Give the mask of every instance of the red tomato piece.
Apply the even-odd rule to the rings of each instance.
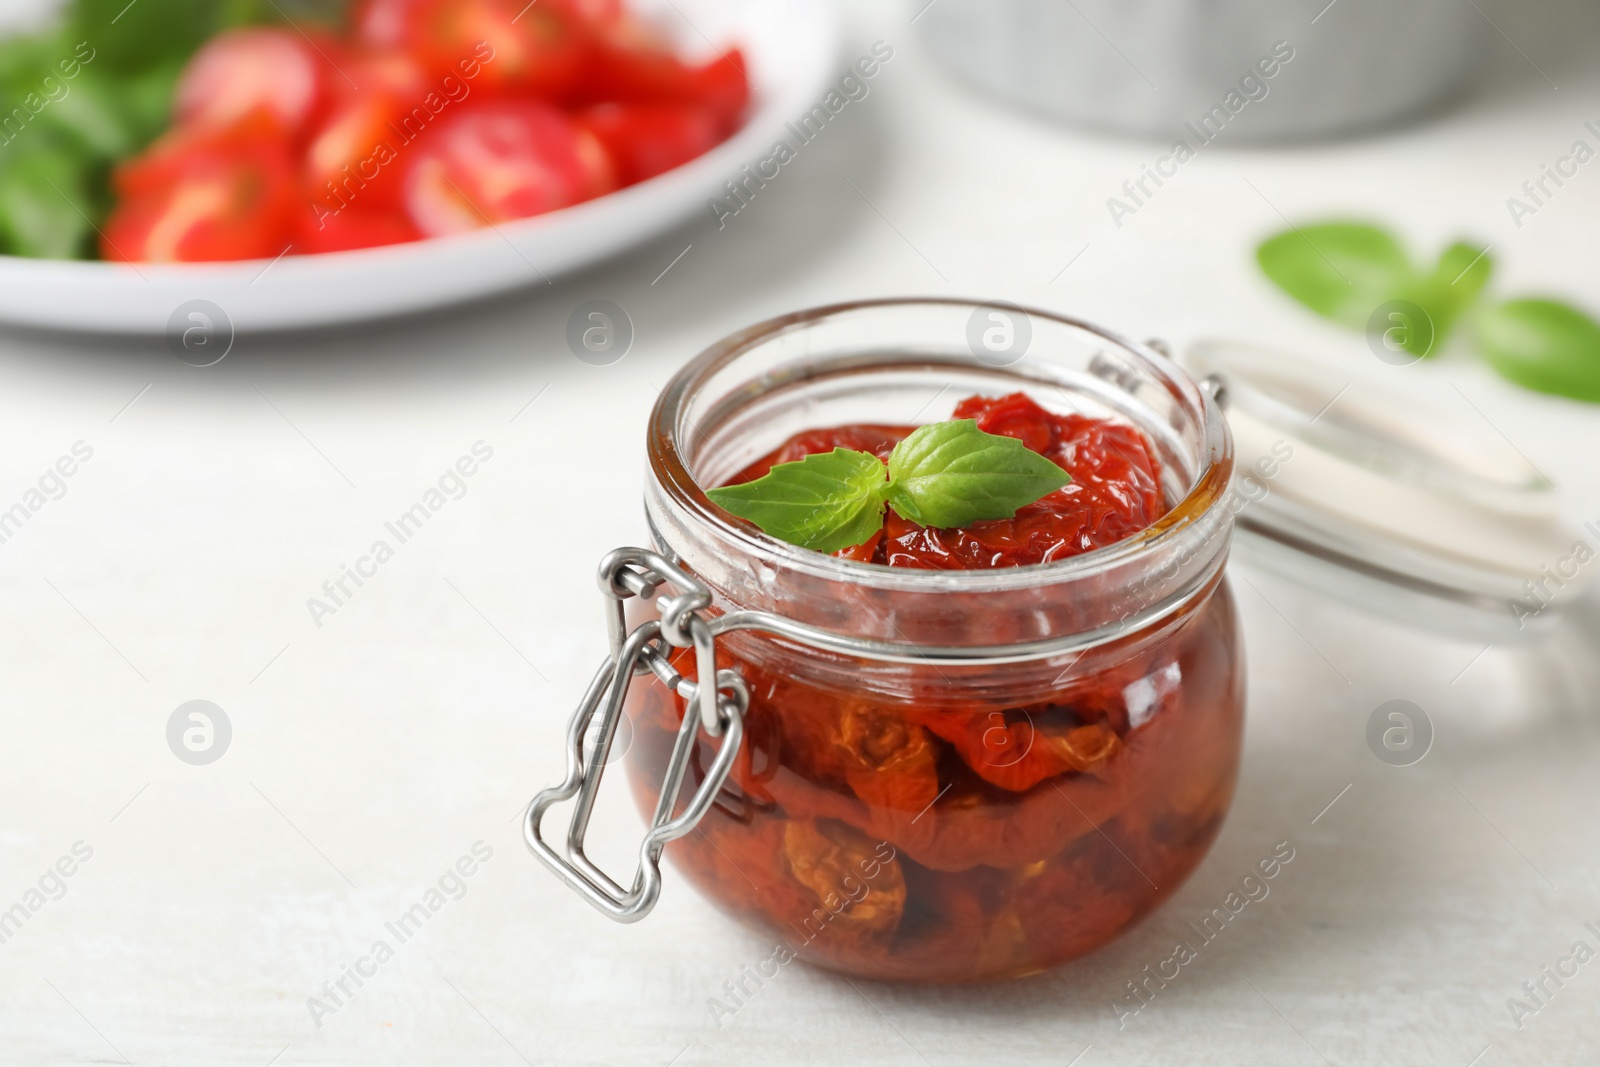
[[[342,91],[325,121],[319,125],[306,151],[305,179],[312,200],[334,211],[356,198],[385,205],[400,204],[398,150],[412,135],[402,127],[412,106],[421,106],[428,94],[428,78],[417,65],[402,53],[365,53],[354,58],[349,69],[358,88]]]
[[[348,67],[351,81],[334,85],[338,99],[346,100],[353,96],[376,92],[392,97],[404,107],[422,99],[429,90],[439,87],[413,58],[401,51],[356,49],[351,52]]]
[[[396,206],[400,201],[399,165],[394,143],[399,140],[390,127],[395,110],[392,102],[374,93],[351,101],[336,111],[309,144],[305,159],[305,185],[312,201],[337,211],[346,203],[356,199]]]
[[[293,245],[293,252],[303,254],[342,251],[404,243],[421,239],[421,235],[405,214],[397,208],[356,204],[335,212],[305,212]]]
[[[403,175],[405,204],[411,219],[423,235],[432,236],[474,230],[484,225],[541,214],[599,195],[616,187],[611,164],[598,140],[557,109],[535,102],[492,101],[452,110],[413,147],[406,149]]]
[[[586,68],[577,90],[580,99],[591,102],[615,101],[632,102],[648,101],[690,104],[708,109],[716,118],[724,135],[737,128],[749,101],[750,93],[744,55],[736,47],[698,66],[683,62],[660,36],[638,20],[625,17],[609,20],[596,30]]]
[[[142,155],[119,165],[112,178],[121,201],[103,227],[103,258],[121,261],[200,261],[269,258],[280,254],[288,244],[298,198],[291,147],[273,115],[257,111],[234,126],[223,129],[179,129],[167,134]]]
[[[578,76],[588,47],[572,5],[522,0],[367,0],[356,13],[353,26],[360,42],[377,49],[404,49],[435,77],[451,75],[475,80],[487,90],[559,98],[568,93]]]
[[[910,431],[909,427],[875,424],[856,424],[847,426],[809,430],[794,435],[772,453],[741,471],[730,485],[764,476],[775,465],[801,460],[810,455],[829,452],[836,447],[873,453],[886,462],[895,447]]]
[[[1121,740],[1105,723],[1067,724],[1058,721],[1061,712],[1043,704],[1030,708],[984,712],[947,713],[929,717],[924,724],[929,731],[954,745],[967,766],[987,781],[1013,792],[1025,792],[1044,780],[1069,772],[1095,773],[1121,752]]]
[[[417,7],[417,0],[360,0],[350,15],[350,24],[354,39],[376,52],[400,49],[408,39],[408,27],[413,10]]]
[[[591,107],[580,114],[579,121],[598,138],[615,164],[619,181],[623,186],[639,182],[679,166],[703,154],[722,140],[717,119],[706,109],[692,105],[670,104],[628,104],[606,103]]]
[[[596,25],[622,17],[625,9],[622,0],[539,0],[545,5],[559,10],[580,23]]]
[[[730,134],[740,127],[751,96],[747,64],[741,49],[733,48],[720,57],[691,70],[689,94],[692,100],[709,109],[721,118],[725,134]]]
[[[303,133],[327,105],[335,80],[345,80],[338,68],[340,49],[336,41],[323,35],[309,37],[291,29],[251,28],[227,31],[208,41],[190,60],[176,87],[174,109],[177,124],[212,127],[228,126],[255,112],[263,111],[271,115],[291,137]]]

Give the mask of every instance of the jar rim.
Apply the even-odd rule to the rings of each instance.
[[[678,505],[726,539],[787,568],[819,577],[892,591],[925,592],[995,592],[1075,579],[1124,567],[1134,557],[1177,541],[1224,501],[1232,477],[1233,447],[1225,416],[1215,398],[1174,361],[1151,346],[1074,316],[1003,302],[944,297],[873,298],[818,306],[766,319],[715,342],[677,371],[659,394],[650,419],[648,450],[651,470],[658,483]],[[1184,495],[1150,526],[1110,545],[1050,562],[979,570],[928,570],[849,560],[794,545],[732,520],[710,500],[689,469],[689,459],[680,447],[682,423],[698,388],[745,353],[777,336],[837,316],[866,310],[918,307],[977,308],[997,305],[1083,331],[1123,350],[1150,372],[1204,429],[1204,452]]]

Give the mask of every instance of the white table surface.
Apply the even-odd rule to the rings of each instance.
[[[876,294],[971,294],[1072,311],[1140,336],[1245,335],[1372,368],[1363,340],[1322,324],[1267,287],[1251,265],[1253,239],[1294,220],[1340,210],[1389,218],[1420,248],[1466,233],[1494,242],[1500,293],[1554,290],[1599,308],[1600,171],[1586,170],[1519,232],[1503,201],[1598,119],[1592,7],[1490,11],[1560,91],[1501,39],[1480,90],[1423,124],[1368,139],[1283,152],[1208,150],[1119,231],[1103,205],[1153,146],[1076,133],[1007,111],[945,78],[910,32],[903,2],[851,4],[848,55],[888,39],[897,58],[834,126],[721,233],[707,215],[600,270],[428,319],[284,338],[242,338],[222,364],[196,370],[154,343],[0,334],[0,509],[81,439],[94,456],[0,551],[0,910],[81,840],[94,854],[0,950],[0,1062],[180,1064],[961,1064],[1579,1064],[1600,1060],[1600,961],[1589,963],[1518,1031],[1505,1002],[1600,923],[1600,736],[1595,727],[1596,611],[1585,611],[1551,647],[1526,653],[1423,638],[1235,563],[1251,659],[1245,765],[1233,811],[1209,859],[1160,913],[1094,956],[1026,983],[934,990],[852,983],[794,965],[719,1029],[707,1001],[770,949],[724,920],[671,873],[659,908],[633,928],[606,922],[539,868],[520,843],[514,816],[559,771],[558,735],[603,646],[592,568],[602,550],[639,539],[643,422],[659,385],[690,355],[735,328],[796,307]],[[1485,419],[1563,485],[1573,519],[1600,519],[1600,410],[1515,391],[1460,352],[1394,373],[1465,417]],[[1120,1031],[1110,1003],[1280,840],[1297,852],[1271,891]],[[305,604],[477,440],[495,450],[468,487],[320,629]],[[479,840],[494,856],[345,1006],[316,1026],[307,1004]],[[1362,739],[1372,709],[1399,696],[1427,708],[1439,735],[1428,758],[1405,770],[1380,764]],[[619,365],[588,367],[564,348],[566,315],[592,297],[625,307],[639,339]],[[225,708],[235,734],[225,757],[208,767],[180,763],[164,739],[172,710],[197,697]],[[630,804],[609,797],[593,832],[620,861],[640,830]]]

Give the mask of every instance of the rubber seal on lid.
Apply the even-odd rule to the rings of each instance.
[[[1590,574],[1575,566],[1571,577],[1556,572],[1579,549],[1592,556],[1586,540],[1562,518],[1556,488],[1493,428],[1460,419],[1363,375],[1255,345],[1207,339],[1193,344],[1180,362],[1212,389],[1228,415],[1236,446],[1235,484],[1241,545],[1264,562],[1361,604],[1440,629],[1514,632],[1547,624],[1583,592]],[[1462,607],[1473,609],[1474,619],[1462,619]]]

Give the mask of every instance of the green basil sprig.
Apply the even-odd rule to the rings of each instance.
[[[919,525],[950,529],[979,521],[1014,517],[1017,511],[1070,483],[1069,473],[1015,438],[981,432],[972,419],[923,425],[896,445],[887,464],[871,453],[839,448],[773,467],[764,477],[747,483],[711,489],[707,494],[714,503],[776,538],[827,554],[865,543],[882,527],[885,506]]]
[[[1469,315],[1475,320],[1474,339],[1479,354],[1503,377],[1526,388],[1579,400],[1600,402],[1600,324],[1578,309],[1551,299],[1518,299],[1475,311],[1494,268],[1486,250],[1462,241],[1449,246],[1431,270],[1417,271],[1399,239],[1379,225],[1356,221],[1331,221],[1296,227],[1265,240],[1256,251],[1263,273],[1286,293],[1321,316],[1352,327],[1383,331],[1384,337],[1418,358],[1436,355],[1452,326]],[[1421,320],[1398,330],[1383,329],[1394,317],[1372,315],[1402,300],[1422,312]]]
[[[1492,273],[1492,262],[1485,250],[1461,241],[1448,247],[1431,270],[1418,271],[1397,237],[1381,227],[1363,222],[1335,221],[1297,227],[1268,239],[1257,250],[1258,263],[1267,277],[1294,298],[1322,316],[1352,327],[1366,327],[1374,310],[1391,301],[1404,300],[1414,303],[1427,315],[1431,329],[1409,330],[1399,342],[1404,349],[1417,357],[1432,356],[1461,313],[1474,301]]]

